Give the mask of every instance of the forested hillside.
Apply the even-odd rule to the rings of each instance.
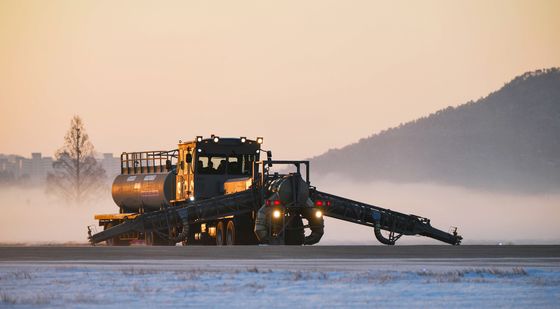
[[[517,77],[497,91],[475,102],[469,102],[457,107],[449,107],[427,116],[381,132],[340,149],[334,149],[312,159],[313,172],[321,174],[334,173],[344,175],[352,179],[368,181],[377,180],[400,182],[430,182],[496,190],[516,190],[530,192],[560,191],[560,68],[529,72]]]

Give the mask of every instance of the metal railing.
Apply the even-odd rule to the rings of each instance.
[[[121,155],[121,174],[132,174],[155,173],[160,173],[168,171],[169,166],[177,163],[177,158],[178,150],[172,150],[168,151],[156,151],[134,152],[123,152]]]

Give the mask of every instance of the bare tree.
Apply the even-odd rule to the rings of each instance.
[[[47,192],[55,195],[67,201],[79,204],[86,201],[102,191],[105,185],[105,181],[106,175],[104,170],[94,157],[94,148],[85,130],[82,119],[78,116],[74,116],[71,121],[71,126],[64,139],[64,145],[56,152],[53,164],[53,172],[47,175]]]

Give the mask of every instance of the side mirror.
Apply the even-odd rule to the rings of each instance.
[[[167,171],[171,171],[172,167],[172,165],[171,160],[166,160],[165,165]]]
[[[190,164],[191,162],[192,164],[193,157],[191,153],[187,153],[186,155],[186,159],[185,161]]]
[[[185,166],[184,161],[181,161],[180,164],[180,169],[184,170]]]

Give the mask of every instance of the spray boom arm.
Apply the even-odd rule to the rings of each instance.
[[[376,238],[382,243],[388,245],[393,245],[403,235],[420,235],[432,238],[453,245],[459,245],[463,238],[457,234],[456,227],[452,233],[445,232],[431,226],[429,219],[413,215],[409,215],[376,206],[355,201],[323,192],[313,190],[311,193],[311,198],[316,201],[322,201],[324,206],[324,215],[338,219],[368,226],[373,227]],[[381,232],[382,229],[390,233],[387,238]]]

